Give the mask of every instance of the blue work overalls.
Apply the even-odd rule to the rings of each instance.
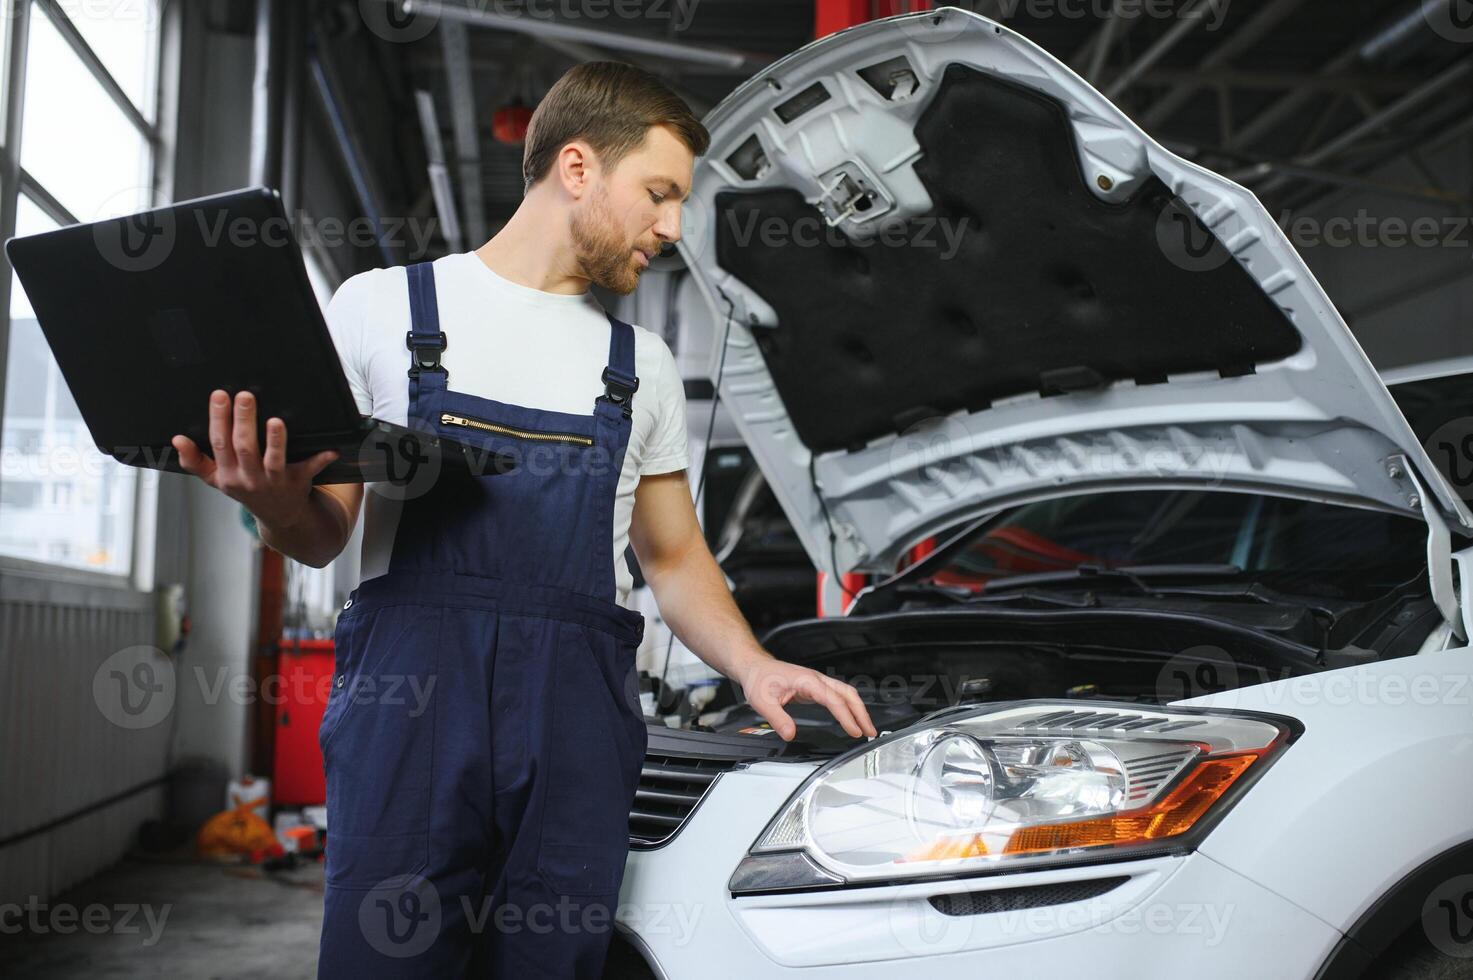
[[[647,742],[633,662],[644,627],[642,615],[617,604],[612,551],[612,520],[618,478],[630,434],[635,377],[633,328],[612,318],[608,365],[592,416],[536,410],[449,389],[439,356],[447,341],[440,329],[431,264],[407,268],[412,313],[409,424],[515,457],[518,469],[502,475],[456,475],[446,468],[425,492],[404,501],[387,574],[366,580],[351,592],[336,625],[336,672],[319,735],[327,773],[326,891],[319,978],[435,977],[598,977],[608,946],[628,848],[627,820]]]

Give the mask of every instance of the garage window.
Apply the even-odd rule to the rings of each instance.
[[[10,0],[3,2],[8,56],[25,60],[22,84],[4,94],[4,137],[18,139],[18,146],[5,148],[21,163],[17,180],[6,183],[2,191],[15,216],[13,234],[28,235],[64,225],[134,212],[155,204],[154,167],[159,138],[155,128],[159,24],[158,0]],[[3,352],[5,386],[0,431],[0,557],[126,576],[132,571],[142,471],[121,465],[97,451],[20,284],[12,275],[8,308],[8,338]]]

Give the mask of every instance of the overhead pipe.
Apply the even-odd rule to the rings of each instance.
[[[1379,53],[1389,50],[1392,39],[1405,36],[1406,25],[1415,17],[1420,18],[1426,0],[1416,0],[1410,9],[1403,15],[1365,40],[1354,43],[1320,68],[1318,75],[1336,75],[1363,60],[1363,52],[1369,51]],[[1289,93],[1267,108],[1231,137],[1229,141],[1230,148],[1239,149],[1247,146],[1271,132],[1317,93],[1315,89],[1301,89]]]
[[[284,21],[281,0],[257,0],[255,26],[255,62],[253,83],[249,174],[251,184],[280,189],[282,182],[283,101],[280,82],[284,47],[283,33]]]
[[[542,40],[548,39],[595,45],[612,50],[676,60],[713,69],[722,69],[750,75],[770,63],[772,59],[731,49],[698,46],[677,41],[583,27],[546,19],[522,16],[490,9],[476,9],[425,0],[404,0],[403,8],[406,13],[420,13],[447,21],[485,28],[520,33]]]
[[[385,265],[392,266],[400,264],[396,250],[387,243],[382,214],[371,187],[367,168],[336,94],[315,37],[309,40],[309,70],[328,118],[350,179],[359,208],[372,224],[380,254]]]

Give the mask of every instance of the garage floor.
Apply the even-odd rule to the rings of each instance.
[[[129,859],[24,915],[42,924],[42,930],[0,933],[0,976],[52,980],[56,978],[272,978],[278,980],[315,977],[322,908],[322,864],[267,875],[255,867],[209,865],[186,861]],[[90,917],[94,925],[106,918],[108,926],[86,930],[80,926]],[[70,932],[49,927],[53,922]]]

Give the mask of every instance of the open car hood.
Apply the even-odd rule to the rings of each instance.
[[[805,46],[747,81],[708,115],[712,147],[698,163],[680,248],[713,314],[717,338],[730,331],[724,362],[709,365],[721,396],[819,569],[889,573],[914,542],[975,515],[1047,496],[1134,487],[1200,487],[1287,494],[1473,525],[1463,501],[1442,479],[1339,314],[1284,235],[1248,190],[1168,152],[1069,68],[1017,33],[964,10],[945,8],[864,24]]]

